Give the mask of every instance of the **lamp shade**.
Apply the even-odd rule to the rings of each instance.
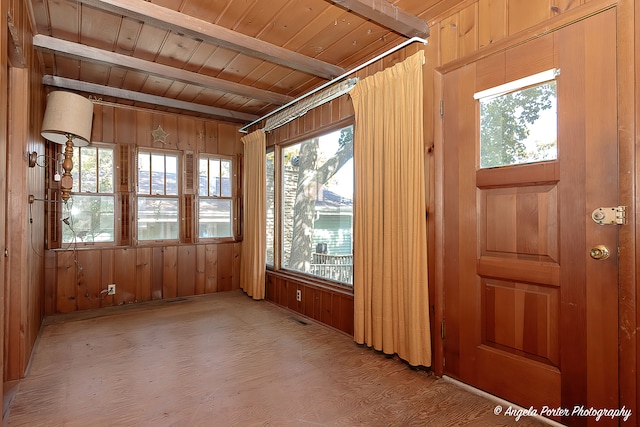
[[[63,91],[53,91],[48,94],[46,109],[42,125],[41,135],[45,138],[53,142],[60,144],[65,144],[69,138],[75,146],[84,146],[88,145],[91,138],[91,134],[93,114],[93,103],[85,97],[74,93]]]

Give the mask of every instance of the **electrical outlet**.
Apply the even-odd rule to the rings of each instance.
[[[296,295],[296,300],[299,302],[301,302],[302,296],[301,290],[297,290]]]
[[[116,291],[116,285],[114,284],[109,284],[107,287],[107,295],[115,295]]]

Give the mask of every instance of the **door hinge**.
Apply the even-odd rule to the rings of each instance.
[[[444,319],[441,323],[441,337],[444,341],[445,335],[445,324]]]
[[[594,210],[591,216],[594,222],[601,225],[622,225],[626,224],[626,206],[618,206],[616,207],[600,207]]]
[[[443,117],[444,117],[444,100],[440,100],[440,116]]]

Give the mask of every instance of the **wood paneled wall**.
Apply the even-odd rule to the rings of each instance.
[[[0,186],[0,192],[6,205],[6,216],[2,215],[2,228],[7,230],[6,240],[2,243],[4,261],[3,276],[5,280],[3,290],[4,302],[3,341],[4,347],[3,378],[5,382],[19,379],[24,375],[44,316],[44,257],[44,204],[37,202],[31,206],[28,202],[28,194],[39,198],[44,197],[44,168],[28,168],[26,152],[35,152],[39,155],[44,155],[44,142],[38,133],[43,112],[43,91],[37,57],[31,43],[32,34],[27,5],[22,0],[2,1],[2,70],[3,78],[0,119],[6,126],[2,125],[2,132],[6,131],[6,151],[2,149],[2,163],[6,172],[6,187]]]
[[[239,289],[240,250],[242,243],[225,243],[219,244],[176,245],[168,246],[112,248],[52,251],[54,259],[48,275],[52,277],[51,285],[54,292],[47,292],[46,307],[48,313],[64,313],[97,308],[155,300],[168,299]],[[116,284],[116,294],[110,297],[105,292],[108,284]]]
[[[2,196],[2,201],[0,201],[0,247],[6,247],[6,205],[5,200],[7,184],[6,179],[7,162],[6,155],[8,135],[7,128],[8,100],[4,95],[7,93],[8,85],[8,55],[7,50],[8,44],[6,43],[8,32],[6,19],[7,19],[8,0],[0,0],[0,95],[0,137],[0,168],[5,172],[0,175],[0,196]],[[6,321],[7,317],[5,307],[5,295],[7,288],[7,282],[5,280],[5,272],[6,264],[4,256],[0,256],[0,342],[5,348],[5,339]],[[4,395],[5,361],[3,356],[0,360],[0,370],[3,374],[3,386],[0,390],[0,401],[4,402]],[[3,410],[2,415],[4,415],[4,403]]]
[[[266,294],[268,300],[346,333],[353,336],[354,312],[353,294],[348,291],[342,291],[335,288],[321,286],[313,281],[283,273],[268,271],[266,277]],[[301,291],[301,301],[297,301],[297,291]]]
[[[45,310],[47,314],[64,313],[115,305],[204,294],[239,288],[239,274],[241,242],[207,243],[194,243],[194,237],[183,232],[183,242],[166,244],[146,243],[136,244],[130,233],[135,226],[135,219],[122,217],[120,221],[120,245],[115,247],[65,247],[51,252],[48,257]],[[131,158],[135,147],[147,147],[184,152],[229,155],[241,155],[243,150],[239,125],[182,115],[110,105],[98,101],[94,103],[93,141],[116,144],[115,153],[125,153],[124,158]],[[120,161],[119,168],[127,168],[128,173],[120,172],[118,176],[126,178],[117,181],[123,199],[129,200],[133,187],[135,171],[133,165]],[[168,134],[165,142],[154,142],[151,132],[159,126]],[[106,296],[103,292],[109,284],[116,284],[116,296]]]

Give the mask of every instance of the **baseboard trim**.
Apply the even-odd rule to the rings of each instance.
[[[528,410],[520,406],[479,389],[455,379],[445,375],[441,378],[446,381],[456,385],[472,393],[483,397],[494,402],[503,407],[511,407],[517,410]],[[536,415],[530,417],[554,427],[567,427],[566,425],[540,415]]]

